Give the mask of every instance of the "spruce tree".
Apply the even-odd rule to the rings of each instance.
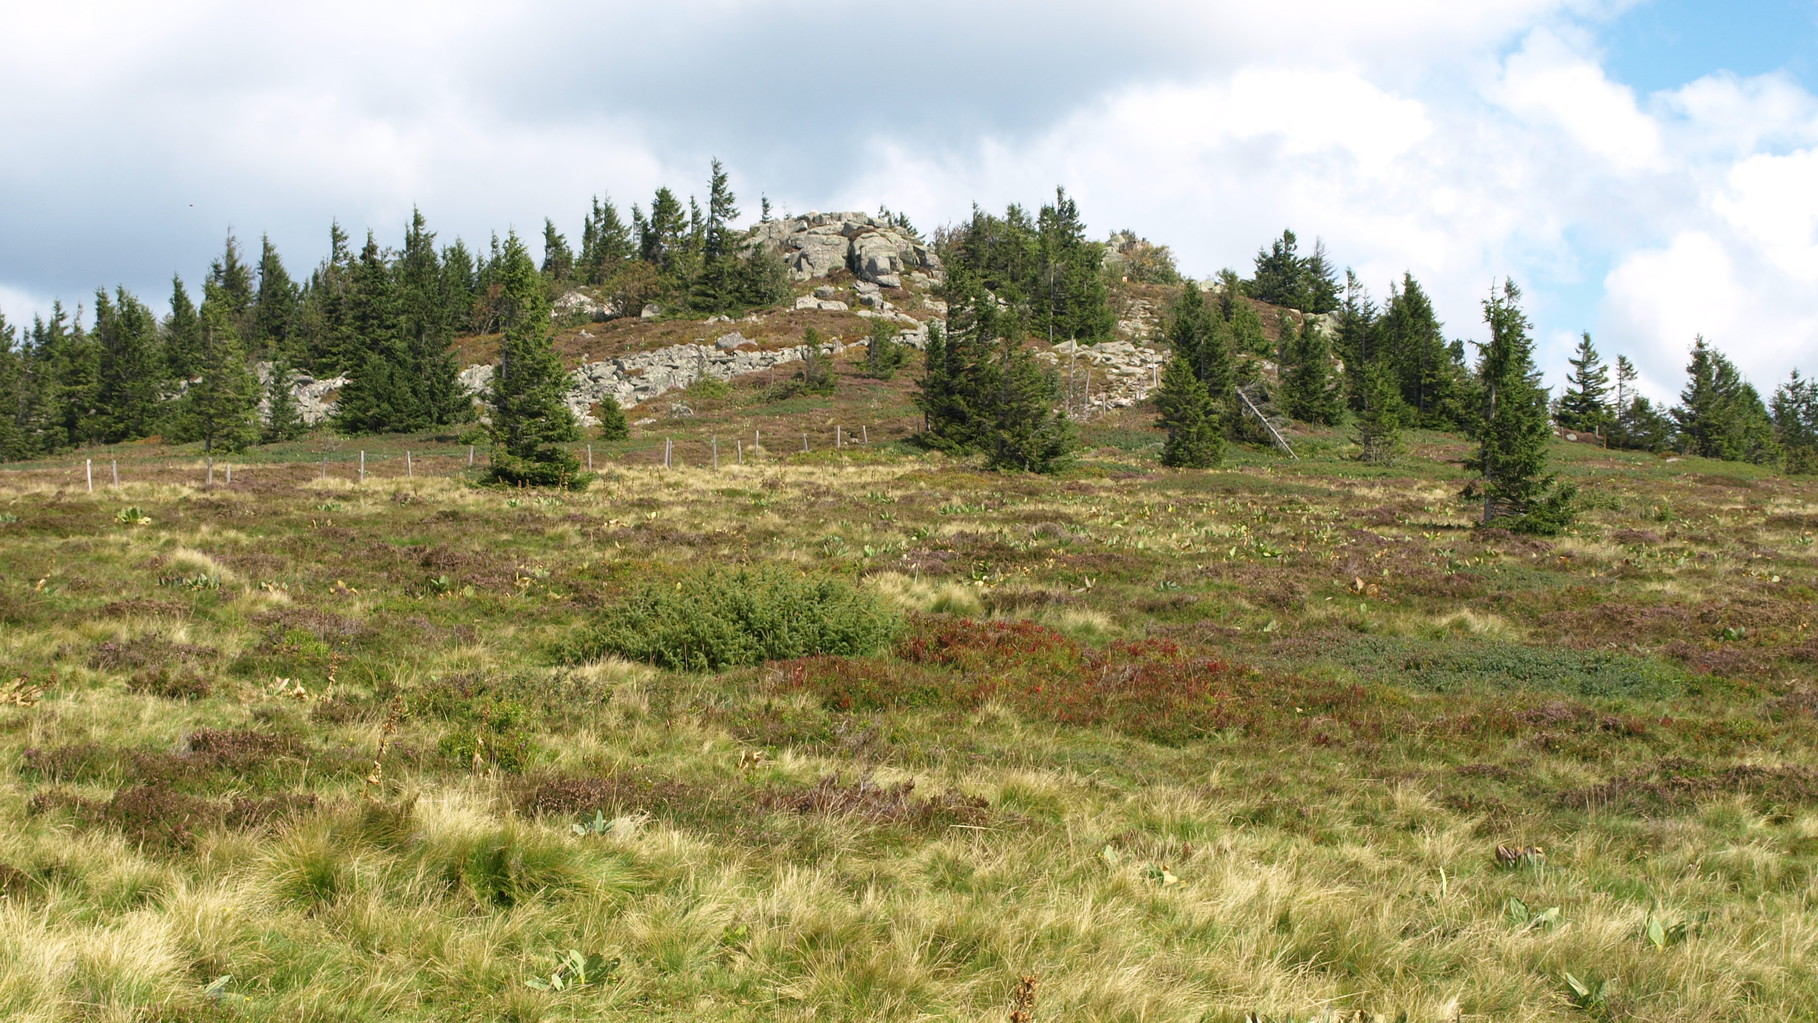
[[[1195,370],[1192,356],[1176,349],[1167,364],[1157,396],[1158,425],[1168,433],[1161,455],[1162,465],[1180,468],[1206,468],[1219,464],[1223,453],[1223,410],[1213,398]]]
[[[1016,336],[1003,338],[996,357],[1001,366],[989,379],[995,386],[987,391],[987,428],[983,443],[988,467],[1042,473],[1054,472],[1065,464],[1076,442],[1071,424],[1056,408],[1060,398],[1059,383],[1054,371],[1041,365]]]
[[[1546,469],[1552,431],[1548,421],[1547,398],[1534,364],[1529,322],[1518,306],[1520,291],[1512,281],[1505,281],[1502,291],[1483,303],[1491,340],[1482,349],[1479,373],[1483,386],[1478,450],[1467,462],[1467,467],[1482,474],[1483,523],[1502,522],[1515,531],[1554,534],[1570,523],[1573,489],[1559,486]]]
[[[1567,387],[1560,399],[1557,420],[1562,429],[1599,434],[1607,432],[1610,414],[1606,396],[1609,391],[1609,369],[1602,361],[1588,332],[1583,332],[1575,353],[1568,361],[1572,368],[1567,378]]]
[[[1346,401],[1351,411],[1360,412],[1366,407],[1366,366],[1380,360],[1379,329],[1377,311],[1366,290],[1352,270],[1345,271],[1344,298],[1338,310],[1338,322],[1333,343],[1337,355],[1343,364]]]
[[[1339,308],[1343,290],[1340,285],[1336,269],[1332,264],[1323,241],[1316,238],[1314,253],[1303,262],[1303,277],[1308,298],[1307,312],[1318,314],[1334,312]]]
[[[24,353],[18,349],[16,328],[5,319],[4,311],[0,309],[0,462],[21,460],[35,453],[35,447],[27,430],[28,382]]]
[[[1687,383],[1680,396],[1681,404],[1670,412],[1677,425],[1683,444],[1690,453],[1715,458],[1724,458],[1725,444],[1731,425],[1728,420],[1728,408],[1718,384],[1718,361],[1722,356],[1700,335],[1696,335],[1687,369]]]
[[[575,256],[564,235],[558,232],[551,219],[546,217],[544,231],[544,255],[541,272],[552,283],[559,286],[567,283],[573,274],[575,262]]]
[[[1342,416],[1343,404],[1333,368],[1331,350],[1318,320],[1308,315],[1298,332],[1289,329],[1291,358],[1283,372],[1283,404],[1288,415],[1299,421],[1329,426],[1337,425]]]
[[[500,254],[497,274],[504,331],[497,365],[487,391],[493,452],[487,482],[509,485],[584,487],[587,481],[573,455],[558,445],[579,439],[577,421],[565,402],[569,381],[551,344],[548,287],[516,233],[510,233]]]
[[[1104,246],[1087,241],[1077,203],[1057,186],[1054,204],[1042,206],[1037,219],[1037,260],[1034,279],[1024,289],[1033,297],[1031,327],[1051,342],[1067,339],[1090,344],[1110,339],[1115,322],[1102,272]]]
[[[254,269],[244,261],[236,238],[231,233],[226,239],[222,256],[211,264],[209,282],[214,285],[213,295],[220,311],[224,313],[243,347],[253,328],[252,314],[256,297]]]
[[[269,366],[261,442],[266,444],[293,441],[303,436],[308,428],[302,417],[294,391],[295,371],[288,363],[280,359]]]
[[[50,321],[34,318],[32,347],[43,365],[40,397],[44,407],[43,422],[46,449],[51,451],[94,443],[99,437],[102,425],[96,400],[99,369],[99,349],[92,336],[82,329],[79,315],[73,323],[60,301],[55,301]]]
[[[428,422],[414,388],[413,370],[403,338],[400,295],[390,267],[370,230],[358,261],[352,268],[348,288],[347,321],[352,335],[359,339],[358,361],[347,372],[349,379],[336,404],[334,419],[337,429],[354,434],[404,432],[422,428]]]
[[[179,384],[192,379],[199,369],[200,323],[197,311],[180,276],[173,276],[169,313],[164,322],[164,340],[163,349],[166,379]]]
[[[1189,281],[1176,299],[1167,322],[1165,335],[1177,356],[1187,359],[1216,407],[1216,418],[1221,434],[1228,430],[1234,417],[1235,397],[1235,375],[1230,328],[1205,305],[1204,297],[1193,282]]]
[[[826,342],[824,336],[815,328],[811,326],[804,330],[801,348],[802,353],[801,368],[797,376],[792,392],[819,395],[831,395],[836,387],[836,382],[828,356],[821,349]]]
[[[158,349],[157,324],[153,313],[125,288],[118,288],[112,302],[104,290],[97,292],[95,337],[98,347],[96,406],[100,420],[100,440],[111,443],[147,437],[156,432],[164,411],[162,387],[162,354]]]
[[[585,283],[593,285],[605,284],[623,261],[633,258],[636,254],[631,229],[625,224],[609,195],[602,199],[596,196],[592,201],[592,210],[584,228],[580,262],[580,272]]]
[[[629,423],[622,407],[613,395],[603,395],[599,403],[599,439],[610,441],[627,439],[629,435]]]
[[[734,194],[730,188],[728,176],[719,160],[714,158],[711,163],[708,205],[703,229],[701,272],[694,289],[694,301],[697,308],[707,311],[720,311],[734,308],[739,298],[739,266],[731,224],[739,215]]]
[[[673,275],[679,271],[684,255],[686,223],[682,206],[672,190],[666,187],[660,187],[652,200],[650,215],[639,227],[639,256],[663,275]]]
[[[1659,410],[1645,396],[1633,395],[1618,416],[1612,431],[1615,446],[1630,449],[1658,453],[1665,451],[1673,439],[1674,425],[1669,415]]]
[[[258,382],[249,368],[234,320],[234,300],[214,276],[205,286],[205,296],[200,315],[200,374],[185,392],[177,408],[180,437],[202,441],[206,453],[219,448],[236,452],[254,441],[259,435],[257,416]]]
[[[422,212],[414,210],[394,272],[397,296],[397,327],[404,370],[409,377],[413,414],[410,429],[451,425],[473,419],[473,401],[460,381],[452,344],[456,331],[456,310],[463,298],[456,280],[446,275],[435,247],[435,234],[428,230]]]
[[[331,377],[348,372],[363,363],[364,349],[351,322],[351,292],[354,273],[354,258],[348,247],[348,237],[336,221],[330,225],[330,252],[313,273],[302,297],[301,331],[307,367],[318,376]]]
[[[1772,401],[1772,415],[1779,442],[1785,456],[1785,468],[1789,473],[1803,475],[1818,472],[1818,385],[1794,368],[1788,381],[1777,388]]]
[[[1384,361],[1365,363],[1360,388],[1360,407],[1355,414],[1356,440],[1359,447],[1358,461],[1375,464],[1386,464],[1395,461],[1404,451],[1401,432],[1404,409],[1396,380]]]
[[[1435,429],[1456,429],[1468,423],[1460,380],[1461,373],[1458,362],[1445,339],[1429,298],[1411,274],[1405,273],[1399,286],[1391,286],[1390,299],[1383,313],[1383,347],[1398,371],[1403,401],[1417,426]]]
[[[1273,240],[1268,248],[1259,250],[1255,258],[1254,276],[1246,288],[1250,295],[1260,301],[1279,306],[1305,310],[1311,303],[1305,279],[1305,265],[1297,252],[1297,238],[1293,231],[1284,229],[1280,238]]]
[[[989,394],[995,389],[996,362],[991,358],[992,340],[998,332],[998,306],[987,298],[982,284],[966,260],[956,258],[948,265],[948,278],[942,293],[949,306],[946,324],[932,324],[925,356],[925,372],[914,400],[924,414],[925,430],[921,440],[928,446],[954,454],[978,449],[985,436]]]
[[[285,268],[279,255],[268,235],[262,238],[257,296],[252,318],[251,342],[248,347],[255,357],[288,362],[301,356],[299,291]]]
[[[879,317],[873,319],[867,346],[865,369],[866,375],[881,380],[890,380],[904,360],[904,346],[896,340],[897,331],[893,321]]]
[[[1261,316],[1251,305],[1240,301],[1236,303],[1227,325],[1230,339],[1228,348],[1233,352],[1267,356],[1270,350]]]
[[[1696,337],[1687,370],[1688,382],[1681,394],[1681,403],[1671,414],[1679,429],[1679,444],[1688,452],[1706,457],[1766,463],[1779,459],[1768,410],[1754,387],[1746,381],[1733,363],[1700,335]]]

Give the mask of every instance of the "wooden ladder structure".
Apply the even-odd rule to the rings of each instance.
[[[1266,413],[1245,387],[1238,387],[1236,392],[1246,411],[1255,417],[1263,426],[1278,447],[1294,459],[1298,460],[1298,456],[1286,439],[1273,417]]]

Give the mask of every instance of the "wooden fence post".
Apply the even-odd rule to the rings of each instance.
[[[85,470],[87,482],[87,492],[93,493],[92,470],[92,458],[90,459],[85,459]]]
[[[117,459],[112,461],[112,476],[114,489],[118,489],[120,485],[119,479]]]
[[[359,482],[363,484],[366,475],[365,462],[365,453],[362,449],[359,453]]]

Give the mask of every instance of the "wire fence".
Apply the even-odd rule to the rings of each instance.
[[[361,483],[428,477],[446,477],[486,468],[492,461],[489,449],[478,445],[435,445],[418,448],[293,450],[255,461],[224,456],[129,458],[124,473],[120,459],[84,457],[80,462],[40,462],[0,468],[6,474],[44,476],[92,492],[133,482],[193,482],[208,487],[233,488],[237,475],[241,484],[276,473],[293,482],[339,480]],[[818,454],[875,447],[869,423],[853,428],[838,423],[829,430],[803,432],[754,429],[737,435],[643,437],[634,442],[580,443],[565,446],[586,472],[598,472],[615,467],[702,468],[719,469],[750,464],[790,462]],[[155,479],[133,479],[136,470]]]

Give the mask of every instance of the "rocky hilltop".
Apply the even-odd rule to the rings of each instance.
[[[781,255],[794,280],[803,281],[824,277],[838,269],[850,270],[857,279],[888,288],[900,288],[912,283],[938,283],[942,277],[941,261],[930,245],[905,228],[881,218],[858,212],[829,213],[811,212],[805,215],[761,222],[752,228],[746,243],[752,247],[764,246]]]

